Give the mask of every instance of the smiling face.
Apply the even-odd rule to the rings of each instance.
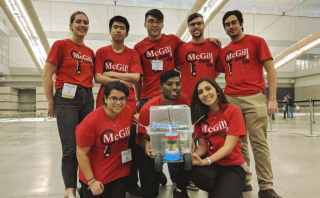
[[[122,111],[126,104],[126,96],[124,92],[114,89],[112,90],[111,90],[109,95],[107,98],[104,94],[105,107],[106,105],[105,109],[107,113],[111,113],[111,115],[116,115],[120,113]]]
[[[204,33],[205,26],[203,22],[203,18],[201,17],[197,17],[199,18],[196,18],[191,21],[190,21],[188,25],[189,25],[189,31],[192,36],[192,37],[197,38],[201,38],[199,37],[203,36],[203,31]]]
[[[70,28],[74,35],[80,37],[84,37],[86,35],[89,28],[89,22],[88,18],[84,15],[83,14],[79,14],[75,16],[75,18],[72,23],[69,24]]]
[[[234,15],[230,15],[224,22],[225,30],[227,34],[231,37],[237,37],[241,35],[242,33],[243,22],[241,25],[239,22],[236,16]]]
[[[151,15],[149,15],[146,20],[144,24],[144,27],[147,29],[148,35],[149,36],[153,38],[155,38],[160,37],[161,33],[162,30],[164,26],[163,21]]]
[[[219,107],[218,102],[218,95],[216,90],[209,82],[205,81],[203,81],[203,82],[199,84],[198,89],[198,96],[201,102],[206,105],[208,106],[212,106]]]
[[[180,77],[176,76],[175,77],[169,78],[166,82],[161,85],[160,86],[160,90],[165,97],[166,98],[172,101],[176,100],[179,96],[182,88],[181,85],[181,81]]]
[[[118,42],[123,42],[124,40],[128,35],[128,33],[126,33],[126,27],[124,23],[120,22],[114,21],[112,25],[112,27],[110,31],[109,32],[111,36],[113,41]]]

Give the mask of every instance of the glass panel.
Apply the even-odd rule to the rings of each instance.
[[[9,63],[7,58],[3,58],[3,65],[8,66],[9,66]]]
[[[2,52],[1,52],[3,56],[4,57],[8,59],[9,58],[9,54],[7,50],[5,50],[1,49]]]
[[[309,69],[309,61],[305,61],[305,69]]]
[[[296,68],[300,70],[301,61],[300,60],[296,60]]]

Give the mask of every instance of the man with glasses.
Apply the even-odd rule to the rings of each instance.
[[[137,106],[139,109],[149,100],[161,94],[158,88],[160,85],[158,80],[162,73],[169,70],[174,70],[175,66],[175,51],[180,45],[184,43],[181,39],[176,36],[172,34],[167,35],[165,34],[160,34],[164,26],[164,15],[159,9],[153,9],[148,11],[145,15],[145,21],[144,26],[147,30],[148,36],[134,46],[134,49],[137,50],[140,56],[143,70],[144,76],[142,80],[135,84],[136,92]],[[217,45],[220,45],[220,41],[218,39],[210,38],[210,41]]]
[[[273,176],[271,164],[270,154],[267,142],[267,126],[268,128],[267,116],[277,112],[276,92],[277,86],[277,78],[272,56],[264,39],[256,36],[243,33],[243,20],[242,13],[237,10],[226,12],[223,18],[222,22],[226,32],[232,40],[226,47],[221,50],[220,57],[224,66],[226,83],[224,91],[226,95],[228,102],[241,108],[247,129],[247,136],[241,139],[242,152],[245,160],[250,166],[250,159],[247,138],[249,136],[251,146],[253,150],[256,171],[260,190],[258,194],[260,198],[281,198],[273,189]],[[246,177],[246,182],[243,191],[252,191],[251,181],[252,173],[248,171]],[[265,82],[263,72],[263,68],[266,70],[268,79],[269,93],[269,98],[268,102],[266,101],[265,90]]]
[[[199,79],[208,77],[214,79],[219,75],[221,71],[216,71],[216,66],[218,62],[220,49],[216,45],[205,39],[203,34],[205,27],[202,14],[197,13],[193,13],[188,18],[188,25],[189,31],[192,37],[191,41],[180,46],[177,51],[176,62],[177,69],[181,71],[181,83],[183,88],[182,91],[188,98],[188,106],[191,106],[191,100],[195,85]]]
[[[129,88],[129,95],[127,99],[127,103],[131,108],[133,113],[137,112],[135,96],[135,92],[133,88],[133,84],[139,81],[140,77],[143,73],[139,55],[135,50],[128,48],[124,45],[124,40],[128,35],[129,29],[130,27],[127,19],[121,16],[114,16],[109,23],[109,32],[112,38],[112,44],[101,48],[97,50],[95,60],[94,77],[96,83],[100,83],[101,85],[96,101],[96,109],[104,104],[102,100],[105,85],[113,81],[119,81],[124,83]],[[136,128],[132,126],[129,141],[129,145],[132,149],[132,160],[131,173],[129,178],[127,191],[136,196],[140,196],[142,192],[138,184],[137,165],[135,153],[135,142]]]
[[[164,18],[163,13],[157,9],[153,9],[148,11],[145,15],[145,21],[144,26],[147,30],[148,36],[133,47],[136,49],[140,55],[144,76],[142,80],[142,88],[141,85],[141,81],[135,84],[136,92],[137,106],[139,109],[149,100],[161,94],[159,90],[159,78],[164,71],[174,70],[174,54],[176,49],[184,42],[176,36],[172,34],[168,35],[164,34],[160,34],[164,26],[163,22]]]

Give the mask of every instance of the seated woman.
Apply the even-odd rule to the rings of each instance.
[[[193,154],[194,160],[193,159],[194,169],[192,172],[191,181],[199,188],[209,193],[209,198],[237,198],[242,197],[242,190],[245,184],[246,172],[248,168],[241,152],[241,138],[246,135],[245,125],[241,110],[237,107],[228,103],[222,90],[216,82],[210,78],[202,78],[197,83],[193,93],[191,111],[193,123],[200,119],[200,121],[195,125],[195,130],[198,141],[198,147]],[[200,118],[204,115],[202,119]]]
[[[130,134],[130,130],[132,123],[134,117],[131,108],[126,104],[126,100],[130,92],[124,83],[116,81],[108,83],[105,87],[103,99],[104,105],[90,113],[81,123],[76,129],[77,149],[77,157],[80,167],[79,174],[80,182],[82,186],[84,198],[100,198],[104,197],[121,198],[125,198],[126,194],[126,176],[130,175],[131,161],[131,151],[128,147],[128,141]]]

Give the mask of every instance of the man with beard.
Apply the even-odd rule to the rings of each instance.
[[[181,39],[176,36],[172,34],[167,35],[165,34],[160,34],[164,26],[164,15],[159,9],[153,9],[148,11],[145,15],[145,21],[144,26],[147,30],[148,36],[134,46],[134,49],[137,50],[140,56],[143,70],[144,74],[142,81],[141,80],[137,83],[135,83],[137,106],[140,109],[146,102],[162,93],[159,90],[159,83],[158,79],[164,71],[174,70],[175,66],[175,53],[177,49],[180,45],[184,43]],[[220,40],[212,38],[207,38],[216,45],[220,45]]]
[[[188,23],[189,31],[192,36],[192,40],[190,42],[183,44],[179,47],[177,51],[176,62],[177,69],[181,71],[181,84],[183,88],[182,91],[188,98],[188,106],[191,106],[191,100],[195,84],[202,78],[210,78],[215,79],[217,75],[221,72],[216,70],[219,57],[220,49],[216,45],[205,39],[203,34],[205,27],[202,14],[197,13],[193,13],[188,18]]]
[[[226,47],[221,50],[220,57],[223,63],[225,74],[226,85],[224,90],[228,102],[239,107],[242,111],[247,130],[247,136],[241,139],[241,148],[245,161],[250,166],[250,157],[248,149],[248,142],[247,137],[249,136],[251,146],[253,151],[256,171],[258,179],[258,184],[260,189],[258,194],[260,198],[281,198],[273,189],[273,176],[271,164],[270,154],[267,142],[267,129],[268,125],[267,116],[277,112],[276,92],[277,88],[277,78],[272,56],[268,47],[264,39],[260,37],[243,33],[243,20],[242,13],[237,10],[226,12],[223,18],[222,22],[226,32],[232,40]],[[246,184],[243,191],[252,191],[251,180],[252,172],[248,171],[246,175]],[[267,73],[269,92],[269,98],[268,102],[266,101],[265,90],[265,81],[263,73],[263,67]]]
[[[150,136],[148,135],[144,126],[148,126],[150,123],[150,107],[153,106],[170,105],[174,105],[187,104],[187,98],[184,94],[180,94],[181,90],[181,81],[179,72],[171,70],[162,73],[160,77],[160,91],[162,94],[155,97],[146,103],[141,109],[139,117],[139,123],[142,124],[138,126],[138,133],[136,137],[137,146],[139,161],[139,168],[141,188],[142,188],[144,198],[156,198],[159,194],[159,177],[160,173],[155,171],[154,164],[155,164],[154,159],[150,158],[151,154],[151,149]],[[182,177],[188,174],[180,174],[184,167],[180,165],[179,171],[179,175],[177,183],[178,185],[180,180],[188,183],[184,186],[188,186],[189,180]]]
[[[119,81],[124,83],[129,88],[129,95],[127,98],[126,102],[131,108],[133,113],[137,112],[135,96],[135,92],[132,86],[135,82],[139,81],[141,75],[143,74],[139,55],[135,50],[128,48],[124,45],[124,40],[128,35],[129,29],[130,27],[127,19],[121,16],[114,16],[109,23],[109,32],[112,38],[112,44],[101,48],[97,50],[95,60],[94,77],[96,83],[100,83],[101,85],[96,101],[96,108],[97,108],[103,105],[102,99],[105,85],[113,81]],[[129,140],[129,147],[132,148],[132,154],[131,173],[128,180],[127,191],[136,196],[140,196],[142,193],[140,188],[137,183],[138,181],[135,144],[136,127],[132,127]]]

